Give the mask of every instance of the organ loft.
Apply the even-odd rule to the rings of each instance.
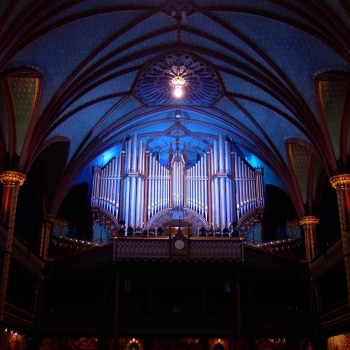
[[[350,0],[220,0],[49,0],[1,0],[0,13],[0,350],[350,350]]]
[[[119,231],[119,234],[132,235],[148,230],[155,230],[161,227],[163,232],[172,227],[182,226],[193,235],[198,235],[199,231],[205,229],[207,235],[215,234],[219,235],[224,234],[228,235],[233,228],[232,223],[237,222],[248,212],[262,208],[264,203],[263,167],[252,167],[240,153],[231,140],[224,138],[221,134],[217,139],[207,143],[207,149],[200,154],[189,154],[186,150],[186,146],[180,147],[179,137],[167,154],[149,151],[147,144],[135,134],[123,142],[122,150],[105,165],[93,167],[93,174],[91,204],[95,211],[100,208],[116,219],[126,230]]]

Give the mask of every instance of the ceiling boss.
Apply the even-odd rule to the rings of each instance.
[[[218,80],[214,70],[210,68],[202,62],[184,53],[178,52],[160,59],[155,63],[145,68],[138,82],[134,94],[143,102],[148,106],[157,105],[178,104],[208,106],[217,101],[223,94]]]

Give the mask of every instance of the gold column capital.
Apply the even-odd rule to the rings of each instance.
[[[303,226],[314,226],[318,224],[319,224],[319,218],[315,216],[305,216],[301,218],[300,217],[299,224]]]
[[[57,220],[55,216],[48,214],[44,214],[37,218],[37,220],[39,223],[51,223],[51,224],[55,222]]]
[[[4,185],[10,186],[14,186],[18,187],[22,186],[27,176],[22,173],[14,171],[8,170],[0,173],[0,183]]]
[[[340,189],[345,188],[350,189],[350,174],[338,174],[340,175],[336,175],[330,178],[330,182],[333,188],[338,189]]]

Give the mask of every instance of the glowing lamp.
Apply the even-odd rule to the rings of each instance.
[[[177,76],[173,78],[172,81],[171,81],[175,88],[174,89],[174,95],[176,98],[180,98],[183,94],[183,90],[182,88],[185,83],[185,79],[179,76]]]
[[[176,85],[174,90],[174,94],[176,98],[180,98],[182,95],[183,94],[182,87],[181,85]]]

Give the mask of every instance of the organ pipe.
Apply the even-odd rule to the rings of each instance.
[[[230,223],[237,220],[248,211],[258,206],[264,205],[263,174],[263,168],[253,168],[244,157],[239,156],[230,140],[225,140],[222,135],[210,145],[208,142],[207,151],[186,169],[187,157],[178,147],[169,154],[169,165],[165,166],[153,155],[149,153],[148,144],[143,143],[135,133],[129,140],[124,141],[122,151],[103,167],[93,166],[91,203],[102,207],[109,211],[120,220],[124,220],[127,226],[145,228],[148,220],[159,211],[172,207],[185,208],[196,211],[206,219],[210,227],[222,229],[230,227]]]
[[[143,219],[141,227],[143,228],[148,219],[148,215],[149,195],[149,180],[148,182],[149,176],[149,171],[150,153],[148,149],[148,145],[147,144],[147,148],[143,154],[144,154],[144,160],[145,158],[144,167],[144,177],[145,175],[143,191],[141,195],[143,198]]]

